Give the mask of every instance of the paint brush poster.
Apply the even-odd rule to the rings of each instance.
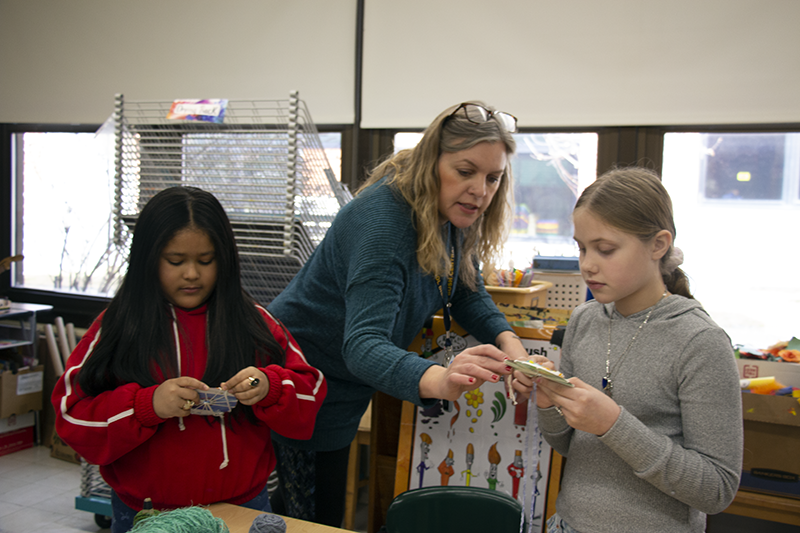
[[[528,435],[528,402],[520,401],[516,407],[506,395],[504,381],[497,383],[485,383],[480,387],[464,394],[455,402],[440,401],[428,409],[416,408],[409,489],[442,485],[478,486],[505,492],[523,503],[527,520],[530,515],[531,492],[535,497],[534,519],[531,531],[541,531],[549,476],[551,448],[536,430]],[[543,334],[541,339],[521,338],[522,342],[529,354],[544,355],[558,366],[560,362],[560,348],[552,345]],[[458,344],[465,347],[479,345],[478,339],[466,334]],[[431,354],[430,358],[439,362],[444,352],[440,350]]]

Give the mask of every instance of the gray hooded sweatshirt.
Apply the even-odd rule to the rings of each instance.
[[[613,305],[590,300],[573,311],[564,340],[560,370],[568,377],[574,376],[599,389],[605,372],[610,319],[613,323],[610,360],[614,399],[622,408],[620,416],[610,430],[601,437],[571,428],[554,408],[539,410],[540,430],[553,448],[567,458],[556,510],[569,525],[581,533],[698,532],[705,531],[706,514],[720,513],[731,503],[737,491],[742,462],[743,435],[741,401],[737,369],[730,339],[695,300],[672,294],[659,303],[623,359],[619,359],[650,309],[623,318]]]

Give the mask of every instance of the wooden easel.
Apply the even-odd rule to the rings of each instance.
[[[411,471],[411,462],[413,451],[414,428],[416,412],[415,406],[408,402],[403,402],[401,415],[394,481],[394,497],[409,489],[409,482]],[[553,451],[551,458],[545,508],[546,510],[545,521],[556,512],[555,505],[560,486],[563,469],[564,459],[558,452]]]

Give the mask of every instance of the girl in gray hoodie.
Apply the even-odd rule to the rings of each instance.
[[[687,277],[679,267],[683,253],[673,245],[675,229],[670,198],[656,174],[638,167],[607,172],[581,194],[573,214],[575,237],[580,249],[580,269],[595,299],[578,307],[572,314],[564,340],[560,369],[575,388],[537,379],[540,429],[553,448],[567,458],[555,514],[548,523],[548,532],[705,532],[706,513],[720,513],[731,503],[737,491],[742,462],[742,416],[738,375],[730,339],[690,294]],[[531,381],[515,372],[515,380],[530,386]]]

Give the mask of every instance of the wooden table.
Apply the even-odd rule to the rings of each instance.
[[[264,512],[235,505],[223,503],[209,505],[208,510],[215,516],[222,519],[228,527],[231,533],[248,533],[255,518]],[[287,533],[342,533],[348,531],[343,529],[322,525],[288,517],[280,516],[285,520],[287,527]]]
[[[345,503],[344,526],[345,530],[354,530],[359,488],[369,484],[369,476],[365,479],[360,479],[361,464],[360,460],[361,454],[361,445],[370,446],[371,430],[372,404],[371,402],[362,417],[357,432],[356,436],[351,444],[349,454],[347,474]]]

